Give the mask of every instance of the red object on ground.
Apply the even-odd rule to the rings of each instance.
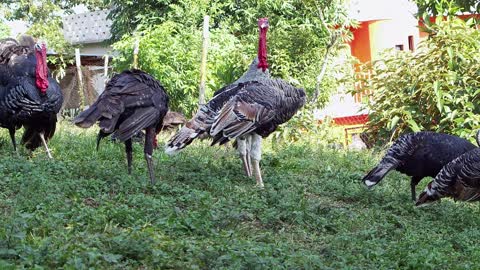
[[[36,68],[35,72],[36,78],[36,85],[42,94],[45,94],[47,89],[49,85],[48,80],[48,73],[46,57],[46,48],[45,44],[43,44],[41,50],[39,50],[35,49],[36,59]]]
[[[368,120],[368,114],[362,114],[360,115],[349,116],[343,117],[339,117],[333,118],[333,122],[337,125],[354,125],[365,124]]]

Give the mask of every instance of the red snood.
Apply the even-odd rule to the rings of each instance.
[[[46,56],[46,48],[44,44],[43,43],[41,51],[35,49],[36,59],[36,68],[35,72],[36,80],[36,85],[42,94],[45,94],[47,90],[49,85],[48,80],[48,72]]]
[[[268,28],[269,27],[264,27],[266,28],[260,28],[260,32],[258,50],[258,54],[259,64],[256,66],[264,71],[268,68],[267,57],[267,51],[266,36]]]

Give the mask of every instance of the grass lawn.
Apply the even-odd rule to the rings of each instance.
[[[6,129],[0,132],[0,269],[34,268],[39,269],[316,269],[472,269],[480,266],[480,212],[478,204],[456,203],[448,199],[427,208],[415,208],[410,199],[409,178],[393,172],[379,185],[369,192],[360,181],[366,171],[372,167],[380,157],[379,153],[338,151],[324,147],[311,139],[291,145],[277,145],[266,139],[262,164],[266,188],[260,191],[254,187],[255,181],[244,176],[240,162],[232,148],[207,146],[207,142],[196,142],[178,155],[170,157],[157,150],[154,155],[158,184],[150,187],[141,144],[134,144],[134,170],[131,176],[127,174],[123,146],[103,140],[99,153],[95,152],[95,130],[81,130],[63,122],[51,143],[55,160],[48,160],[43,149],[37,150],[30,159],[24,152],[18,156],[13,153]],[[420,185],[417,192],[427,184],[425,179]]]

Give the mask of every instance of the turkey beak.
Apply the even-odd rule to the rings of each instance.
[[[425,191],[421,193],[417,201],[416,200],[415,206],[419,207],[423,207],[438,201],[439,203],[440,199],[439,197],[433,196],[428,195]]]
[[[422,192],[417,200],[415,204],[416,207],[421,206],[426,203],[428,196],[426,192]]]
[[[262,29],[269,27],[269,25],[268,21],[266,21],[262,23],[261,26]]]

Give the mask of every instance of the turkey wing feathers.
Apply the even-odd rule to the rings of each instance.
[[[130,138],[137,133],[146,128],[156,123],[160,116],[160,112],[156,108],[150,107],[144,108],[139,108],[135,110],[135,112],[121,123],[118,129],[112,136],[112,138],[118,139],[123,142]]]

